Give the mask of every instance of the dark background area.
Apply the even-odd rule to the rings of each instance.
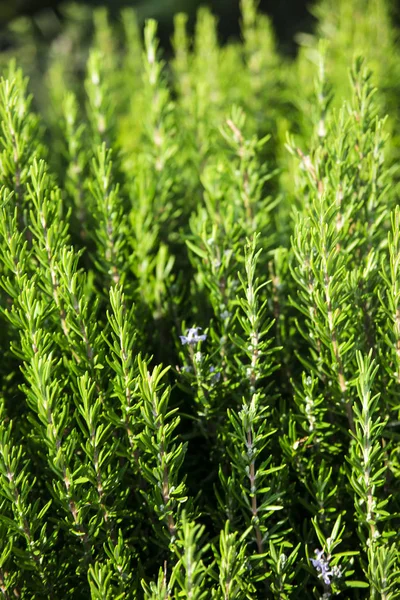
[[[200,0],[86,0],[75,3],[97,6],[107,6],[111,13],[118,13],[120,8],[128,5],[136,7],[140,21],[150,17],[156,18],[160,25],[159,32],[163,46],[168,46],[172,31],[172,25],[173,15],[179,12],[185,12],[189,14],[192,25],[198,6],[208,5],[219,18],[219,32],[222,40],[238,36],[240,32],[239,15],[239,0],[214,0],[210,1]],[[298,31],[313,31],[313,18],[311,12],[313,0],[260,0],[259,8],[271,17],[277,37],[280,50],[288,54],[294,54],[296,50],[295,36]],[[23,15],[31,17],[34,22],[50,16],[62,22],[64,0],[0,0],[0,49],[9,47],[12,42],[6,32],[7,25],[15,18]],[[36,35],[44,37],[51,36],[51,31],[43,31],[38,25]]]

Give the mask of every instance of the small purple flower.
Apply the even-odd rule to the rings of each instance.
[[[334,574],[329,565],[329,560],[325,558],[325,556],[322,550],[315,550],[316,558],[314,559],[310,559],[314,567],[319,573],[319,577],[321,577],[326,585],[331,585],[331,578]]]
[[[215,372],[215,368],[214,366],[210,366],[209,372],[214,374],[211,379],[211,381],[213,385],[220,381],[221,375],[221,373],[219,372]]]
[[[187,344],[192,345],[206,340],[207,336],[206,334],[198,334],[198,331],[202,329],[203,328],[197,327],[193,327],[187,330],[187,334],[188,335],[184,336],[183,335],[179,336],[181,341],[183,345]]]

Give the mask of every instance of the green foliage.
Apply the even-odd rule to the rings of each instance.
[[[397,98],[399,53],[388,0],[319,1],[317,35],[303,37],[299,57],[290,63],[277,54],[271,25],[253,0],[241,1],[242,39],[219,45],[217,21],[208,9],[200,9],[192,38],[185,14],[176,15],[172,57],[162,55],[155,20],[147,20],[142,34],[133,11],[127,9],[112,23],[105,12],[70,6],[64,31],[39,64],[28,34],[24,50],[2,70],[0,85],[0,308],[1,330],[0,396],[0,594],[1,598],[199,600],[342,598],[399,598],[400,435],[400,224],[396,161],[399,132]]]

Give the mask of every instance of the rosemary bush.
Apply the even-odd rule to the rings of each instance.
[[[0,590],[2,598],[196,600],[343,598],[393,599],[400,597],[399,530],[400,494],[400,212],[396,161],[400,131],[398,106],[400,54],[387,0],[320,0],[316,36],[302,36],[298,59],[289,62],[277,53],[271,26],[252,0],[242,0],[242,40],[219,46],[216,20],[207,8],[199,11],[193,40],[184,14],[176,15],[172,55],[166,59],[158,45],[156,21],[150,20],[141,28],[128,8],[112,23],[103,8],[91,13],[71,6],[65,29],[48,49],[36,52],[24,21],[17,26],[26,33],[15,61],[3,62],[0,89],[0,283],[1,350],[0,377]]]

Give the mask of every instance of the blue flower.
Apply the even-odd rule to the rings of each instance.
[[[213,373],[213,375],[211,378],[211,382],[213,385],[220,381],[221,375],[221,373],[215,371],[215,367],[214,366],[210,366],[209,371],[211,373]]]
[[[334,574],[330,568],[329,561],[330,560],[326,559],[322,550],[315,550],[316,558],[310,560],[316,570],[319,572],[319,576],[324,580],[325,585],[331,585],[331,578]]]
[[[187,330],[187,335],[185,336],[183,335],[179,336],[182,343],[184,345],[186,344],[193,345],[199,342],[205,341],[207,336],[206,334],[198,334],[198,331],[202,329],[203,328],[197,327],[193,327]]]

